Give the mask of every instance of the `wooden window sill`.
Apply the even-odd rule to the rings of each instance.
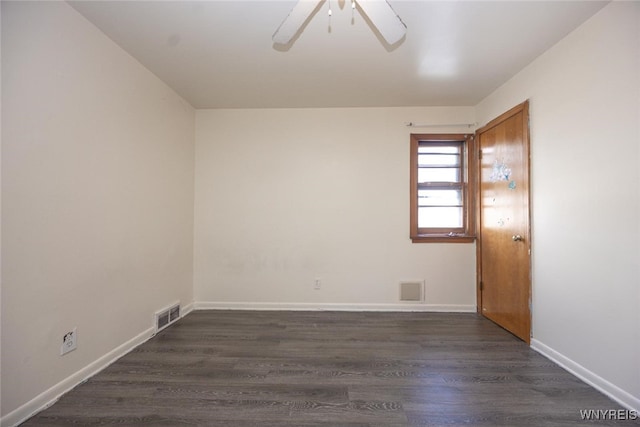
[[[460,235],[451,236],[445,235],[419,235],[415,236],[412,236],[411,239],[413,243],[472,243],[476,240],[476,236]]]

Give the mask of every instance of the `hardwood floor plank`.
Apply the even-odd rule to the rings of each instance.
[[[200,311],[190,314],[62,397],[58,402],[25,422],[23,426],[241,426],[356,427],[397,426],[566,426],[583,425],[580,410],[623,409],[617,404],[534,351],[525,344],[484,318],[468,313],[423,313]],[[640,420],[599,420],[596,425],[640,425]]]

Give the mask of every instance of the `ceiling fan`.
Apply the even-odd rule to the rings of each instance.
[[[406,26],[398,15],[394,11],[386,0],[352,0],[352,9],[356,9],[356,1],[359,8],[360,12],[365,14],[386,42],[391,45],[401,40],[406,33]],[[316,9],[324,0],[298,0],[294,7],[275,32],[272,37],[273,43],[285,45],[292,41],[293,39]],[[328,13],[331,15],[331,8]]]

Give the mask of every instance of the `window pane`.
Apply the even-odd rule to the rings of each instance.
[[[418,183],[433,182],[461,182],[460,172],[460,168],[418,168]]]
[[[463,226],[462,217],[463,209],[460,207],[418,207],[418,228],[460,228]]]
[[[424,143],[418,146],[418,154],[425,153],[429,153],[450,154],[460,154],[460,146],[441,146],[429,143]]]
[[[462,207],[462,191],[454,189],[440,190],[435,190],[430,189],[426,190],[418,190],[418,207],[429,206],[445,206]]]
[[[411,232],[413,241],[441,241],[442,237],[452,231],[457,236],[467,237],[467,221],[473,221],[468,218],[470,209],[466,206],[470,194],[467,190],[467,179],[473,176],[473,166],[467,173],[468,154],[473,152],[473,140],[469,135],[453,134],[446,135],[412,135],[411,142],[412,154],[411,181],[414,185],[411,190]]]
[[[456,154],[418,154],[418,166],[429,166],[433,167],[450,166],[460,166],[460,156]]]

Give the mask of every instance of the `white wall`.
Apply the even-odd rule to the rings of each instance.
[[[196,182],[194,269],[195,300],[203,307],[372,308],[399,308],[398,282],[407,279],[426,279],[426,302],[415,308],[475,310],[475,244],[412,244],[409,238],[409,134],[453,130],[457,129],[409,129],[403,123],[410,121],[424,123],[467,123],[473,121],[473,108],[456,108],[424,108],[199,110],[196,115]],[[322,280],[322,290],[313,290],[315,277]]]
[[[122,344],[149,336],[154,311],[177,300],[192,302],[193,164],[194,110],[157,78],[141,66],[64,2],[2,2],[2,380],[2,424],[14,423],[64,389],[79,372],[87,373]],[[76,326],[78,335],[78,349],[64,356],[59,355],[62,335]]]
[[[531,126],[533,237],[533,345],[627,404],[640,409],[640,167],[640,2],[614,2],[606,7],[477,106],[477,121],[484,123],[525,99],[530,99]]]

